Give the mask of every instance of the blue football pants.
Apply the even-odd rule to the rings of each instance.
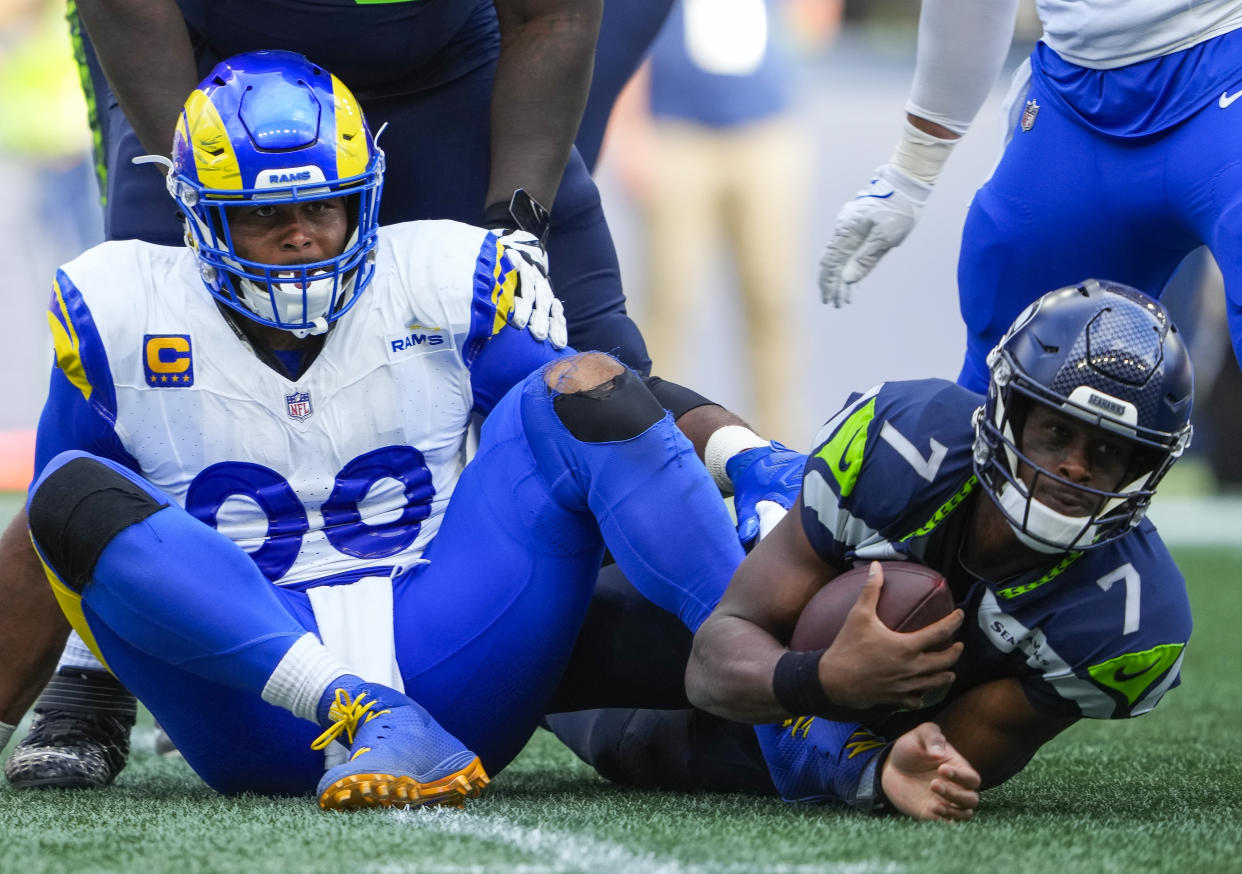
[[[394,627],[397,659],[406,691],[496,773],[521,751],[556,689],[588,606],[605,544],[637,591],[694,630],[716,604],[742,555],[731,521],[710,478],[668,415],[633,438],[607,443],[584,443],[567,432],[539,371],[506,395],[483,426],[479,453],[463,472],[437,536],[424,555],[429,560],[394,581]],[[221,792],[303,793],[313,789],[323,770],[323,755],[308,748],[319,728],[261,700],[260,693],[271,671],[296,639],[317,627],[306,593],[272,585],[236,545],[173,504],[124,529],[107,542],[81,592],[81,612],[109,668],[154,714],[196,773]],[[67,452],[50,461],[32,489],[32,503],[51,474],[86,453]],[[169,502],[140,477],[110,462],[100,460],[162,503]],[[677,507],[677,525],[668,525],[669,507]]]
[[[1062,113],[1034,81],[1025,99],[1034,99],[1040,108],[1029,132],[1017,125],[993,175],[977,192],[965,222],[958,265],[959,306],[967,328],[967,350],[958,383],[976,391],[987,390],[986,355],[1025,306],[1044,293],[1091,277],[1127,283],[1157,298],[1185,256],[1200,245],[1208,245],[1224,274],[1230,332],[1235,352],[1242,361],[1242,221],[1242,102],[1223,109],[1215,101],[1182,123],[1158,135],[1134,140],[1104,137]]]

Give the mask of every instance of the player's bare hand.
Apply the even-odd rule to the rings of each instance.
[[[953,748],[935,723],[926,722],[903,734],[895,743],[881,774],[881,781],[885,794],[896,809],[917,820],[964,821],[972,818],[979,802],[980,776],[964,757]]]
[[[960,608],[921,629],[909,632],[896,632],[887,627],[876,613],[883,580],[883,571],[879,562],[872,562],[868,578],[837,636],[819,663],[819,676],[828,695],[835,704],[845,708],[864,710],[882,706],[920,709],[940,699],[956,677],[951,669],[960,656],[963,644],[951,640],[965,617]]]

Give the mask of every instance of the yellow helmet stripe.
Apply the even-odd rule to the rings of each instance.
[[[191,146],[199,181],[206,189],[240,190],[246,186],[243,182],[236,154],[223,120],[205,92],[201,90],[194,90],[186,101],[184,111],[178,122],[177,131]],[[194,131],[193,139],[189,135],[188,130]]]
[[[80,390],[86,400],[90,400],[93,390],[81,358],[79,338],[67,308],[59,282],[54,280],[54,293],[59,312],[47,311],[47,318],[52,336],[56,358],[56,363],[71,383]]]
[[[345,178],[362,174],[366,170],[369,156],[367,138],[364,131],[362,112],[356,100],[350,91],[334,74],[331,78],[334,101],[337,165],[338,178]]]

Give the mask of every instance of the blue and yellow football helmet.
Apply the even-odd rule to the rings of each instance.
[[[1141,521],[1160,480],[1190,442],[1194,371],[1185,345],[1163,306],[1132,287],[1105,281],[1087,280],[1080,284],[1047,293],[1023,311],[988,357],[990,382],[985,405],[978,410],[975,421],[974,468],[982,487],[1001,510],[1019,539],[1032,548],[1048,553],[1095,548],[1122,536]],[[1018,437],[1027,407],[1039,403],[1118,435],[1134,448],[1128,470],[1118,489],[1107,491],[1072,482],[1034,462],[1022,452]],[[1040,503],[1017,475],[1020,460],[1033,468],[1035,475],[1083,492],[1098,509],[1090,516],[1065,516]]]
[[[373,278],[384,161],[354,96],[338,78],[298,54],[285,51],[263,51],[239,54],[218,64],[187,99],[174,136],[168,188],[185,215],[187,244],[196,251],[206,289],[221,303],[259,323],[303,335],[321,333],[352,306]],[[229,208],[255,203],[277,205],[334,198],[346,196],[351,229],[343,251],[335,258],[294,267],[261,263],[242,258],[235,249],[229,223]]]

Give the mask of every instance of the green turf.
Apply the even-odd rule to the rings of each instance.
[[[1116,724],[1082,723],[1049,745],[1020,777],[986,795],[977,820],[964,826],[921,824],[824,807],[797,807],[762,798],[625,791],[604,783],[543,732],[469,809],[325,815],[308,799],[220,798],[203,787],[182,761],[154,756],[149,719],[137,729],[133,761],[112,789],[77,792],[16,792],[0,786],[0,870],[7,872],[298,872],[397,874],[401,872],[470,872],[654,874],[679,871],[868,874],[872,872],[1195,872],[1242,872],[1242,671],[1242,589],[1237,578],[1242,550],[1181,550],[1176,553],[1189,580],[1197,626],[1184,669],[1185,682],[1151,716]]]

